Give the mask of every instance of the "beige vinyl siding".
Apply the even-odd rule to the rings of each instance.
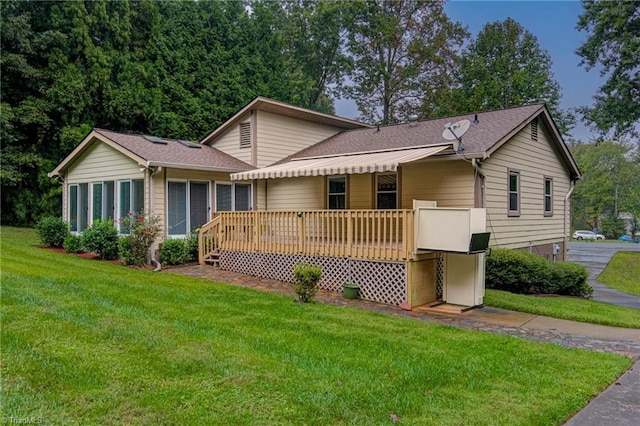
[[[371,174],[355,174],[348,177],[348,182],[347,195],[349,198],[349,209],[373,209],[374,207],[373,197],[372,176]]]
[[[257,167],[265,167],[299,151],[338,133],[340,130],[334,127],[278,115],[262,111],[257,111]],[[237,157],[245,161],[244,158]]]
[[[317,177],[287,178],[269,180],[267,189],[268,201],[268,210],[316,210],[325,208],[324,177],[319,176]]]
[[[256,193],[257,197],[255,201],[255,210],[263,210],[261,211],[267,210],[267,190],[269,182],[266,180],[255,180],[254,183],[255,189],[254,193]]]
[[[472,165],[464,161],[452,160],[451,161],[429,162],[430,161],[402,165],[401,175],[402,208],[407,209],[412,208],[414,199],[421,200],[436,201],[439,207],[474,207],[474,171]]]
[[[67,184],[86,182],[96,182],[113,180],[136,179],[144,179],[144,173],[140,171],[140,166],[133,160],[107,145],[103,143],[97,142],[79,157],[69,169],[67,177]]]
[[[249,164],[251,164],[252,156],[252,148],[240,148],[240,123],[249,122],[250,120],[250,115],[248,112],[239,122],[234,125],[226,132],[214,140],[210,145],[216,148]]]
[[[491,245],[519,248],[562,241],[565,223],[564,206],[564,198],[570,187],[569,174],[555,147],[550,143],[551,137],[547,127],[538,122],[538,141],[531,140],[530,126],[527,126],[481,164],[486,177],[487,228],[491,233]],[[507,193],[508,169],[520,171],[520,215],[516,217],[508,217]],[[544,215],[544,176],[553,177],[553,214],[550,218]]]

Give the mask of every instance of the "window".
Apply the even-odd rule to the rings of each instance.
[[[78,193],[79,193],[77,184],[73,184],[68,186],[68,220],[71,233],[72,232],[78,232],[79,207],[78,198]]]
[[[133,212],[144,212],[144,179],[136,179],[134,180],[128,180],[118,181],[118,217],[122,218]],[[119,224],[119,232],[122,234],[129,234],[129,229]]]
[[[251,199],[251,184],[242,184],[238,183],[234,184],[228,183],[216,183],[216,202],[215,211],[250,211],[252,206]]]
[[[106,182],[102,182],[92,183],[92,205],[91,203],[92,213],[91,215],[92,221],[100,219],[101,220],[105,220],[114,219],[115,206],[114,205],[114,181],[108,181]]]
[[[517,171],[509,170],[508,175],[508,216],[520,216],[520,173]]]
[[[376,177],[376,205],[377,209],[397,209],[397,174],[378,174]]]
[[[249,122],[244,122],[246,123],[240,123],[239,127],[240,129],[240,148],[250,148],[251,146],[251,127]]]
[[[553,178],[549,177],[544,177],[544,216],[553,216]]]
[[[210,216],[209,199],[209,186],[208,182],[184,181],[169,181],[167,189],[168,199],[167,225],[168,231],[168,235],[177,236],[184,236],[200,227],[208,221]]]
[[[345,175],[340,177],[328,177],[328,198],[327,203],[328,209],[346,209],[346,179]]]
[[[68,218],[70,231],[76,233],[80,233],[86,229],[89,223],[89,183],[81,183],[79,184],[71,184],[68,188],[69,193],[68,206]]]

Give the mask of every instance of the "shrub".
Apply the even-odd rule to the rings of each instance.
[[[539,293],[539,289],[542,283],[546,284],[549,280],[549,273],[548,262],[542,257],[519,250],[497,248],[492,250],[491,255],[486,257],[486,287],[489,288],[509,291],[514,293],[529,294]]]
[[[119,253],[121,260],[124,265],[133,265],[134,261],[130,243],[128,240],[128,236],[121,236],[118,241]]]
[[[581,265],[569,262],[550,263],[551,271],[551,276],[550,281],[553,293],[563,295],[590,297],[593,292],[593,288],[586,281],[588,277],[589,273],[585,267]]]
[[[125,217],[120,219],[121,228],[128,231],[129,235],[120,239],[119,245],[123,262],[128,265],[134,265],[141,266],[146,264],[149,250],[154,241],[159,234],[161,230],[158,216],[153,216],[148,218],[141,212],[139,213],[130,213]]]
[[[294,266],[294,275],[296,279],[296,283],[294,285],[294,289],[298,297],[299,301],[305,303],[311,301],[315,296],[317,292],[317,285],[321,277],[321,267],[317,265],[312,265],[299,263]]]
[[[43,244],[54,247],[63,247],[65,238],[70,234],[68,224],[58,217],[44,217],[37,223],[36,230]]]
[[[589,273],[583,266],[567,262],[550,263],[540,256],[519,250],[497,248],[492,250],[491,255],[486,258],[486,287],[524,294],[556,294],[578,296],[589,296],[593,290],[586,282]]]
[[[197,261],[199,256],[199,248],[198,233],[193,231],[185,241],[185,262]]]
[[[69,234],[64,240],[63,247],[67,253],[79,253],[83,252],[82,237],[78,235],[73,235]]]
[[[84,230],[82,237],[82,244],[87,251],[97,253],[102,260],[109,260],[116,259],[118,256],[119,247],[118,242],[119,239],[116,228],[111,220],[105,221],[97,220],[93,222],[91,227]]]
[[[160,249],[160,262],[165,265],[177,265],[181,264],[185,262],[186,245],[184,239],[167,239],[161,244]]]

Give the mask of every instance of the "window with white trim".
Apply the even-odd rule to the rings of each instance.
[[[346,209],[346,176],[340,176],[336,177],[328,177],[327,180],[328,195],[327,204],[328,209]]]
[[[216,185],[215,197],[216,201],[215,206],[215,211],[250,211],[252,208],[252,184],[237,183],[217,182]]]
[[[134,179],[132,180],[122,180],[118,181],[118,217],[123,218],[129,215],[129,213],[137,213],[144,212],[144,179]],[[119,223],[118,228],[120,234],[129,234],[129,228]]]
[[[397,209],[397,174],[394,173],[390,174],[376,174],[376,209]]]
[[[508,216],[520,216],[520,171],[510,170],[508,172]]]
[[[115,215],[115,188],[114,181],[106,181],[104,182],[95,182],[91,184],[91,223],[95,220],[113,220]]]
[[[167,233],[171,236],[186,236],[191,232],[199,228],[209,220],[210,216],[209,183],[201,181],[169,181],[167,184]]]
[[[543,199],[544,205],[544,216],[553,216],[553,177],[545,177],[544,180],[544,201]]]

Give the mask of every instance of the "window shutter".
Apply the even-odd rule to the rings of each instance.
[[[251,146],[251,127],[249,122],[245,122],[247,123],[240,123],[240,148],[250,148]]]

